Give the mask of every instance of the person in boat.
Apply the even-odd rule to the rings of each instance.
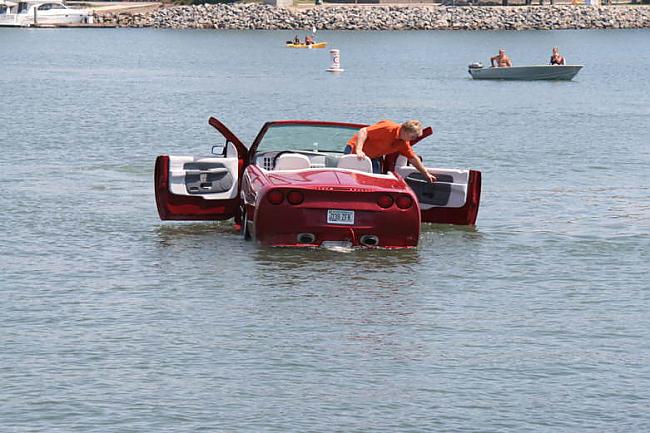
[[[295,37],[291,40],[287,40],[286,43],[288,45],[297,45],[301,44],[301,42],[298,36],[299,35],[295,35]]]
[[[305,37],[305,45],[313,45],[314,43],[314,41],[313,36],[308,35],[306,36]]]
[[[559,51],[557,47],[553,47],[555,48],[552,48],[552,55],[550,59],[550,65],[565,65],[565,61],[564,56],[560,55]]]
[[[512,63],[510,58],[505,54],[505,50],[504,49],[500,49],[497,55],[490,58],[492,68],[493,67],[512,67]],[[496,60],[496,64],[495,66],[495,62]]]
[[[381,173],[382,158],[386,155],[397,152],[406,157],[409,161],[424,177],[430,183],[435,182],[437,178],[429,173],[413,150],[410,143],[422,135],[422,129],[421,122],[417,120],[410,120],[401,124],[388,120],[383,120],[372,125],[360,129],[348,142],[344,150],[344,154],[355,154],[360,158],[367,156],[371,159],[374,173]]]

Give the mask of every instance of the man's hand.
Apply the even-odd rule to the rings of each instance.
[[[427,182],[432,183],[436,181],[437,179],[435,176],[431,175],[428,171],[423,165],[419,158],[416,157],[414,158],[409,159],[410,163],[418,170],[427,181]]]
[[[366,155],[364,151],[362,150],[364,145],[367,138],[367,129],[364,127],[359,130],[357,142],[355,148],[355,152],[357,156],[358,159],[362,159],[367,156]]]

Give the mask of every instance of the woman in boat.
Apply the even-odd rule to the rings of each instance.
[[[550,65],[565,65],[565,60],[563,56],[561,56],[557,47],[552,48],[552,55],[550,61]]]
[[[305,37],[305,45],[312,45],[314,44],[314,40],[312,36],[308,35],[306,36]]]

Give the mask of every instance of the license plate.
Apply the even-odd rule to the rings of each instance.
[[[353,225],[355,217],[354,211],[346,210],[339,210],[329,209],[327,215],[327,223],[332,224]]]

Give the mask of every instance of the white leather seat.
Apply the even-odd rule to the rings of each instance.
[[[399,155],[396,160],[395,165],[395,171],[401,176],[405,178],[410,174],[417,171],[413,166],[409,166],[409,162],[407,158],[403,155]]]
[[[287,154],[283,154],[276,160],[275,170],[296,170],[307,169],[311,167],[311,162],[308,156],[296,153],[289,153]]]
[[[399,155],[396,159],[395,166],[396,168],[405,167],[409,165],[409,161],[408,160],[405,156],[401,155]]]
[[[366,156],[361,159],[355,154],[350,154],[348,155],[344,155],[340,157],[337,163],[338,168],[354,170],[371,173],[373,172],[372,163],[371,159]]]

